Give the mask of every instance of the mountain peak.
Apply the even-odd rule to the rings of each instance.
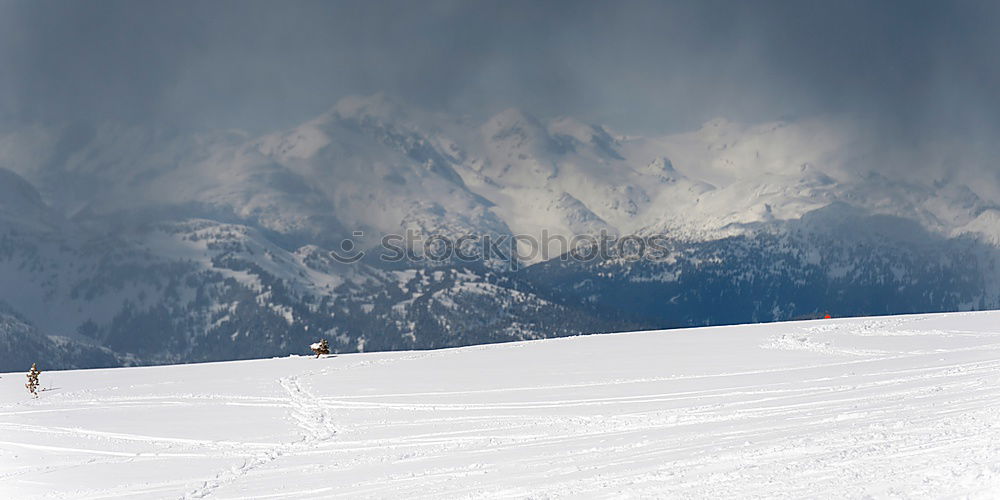
[[[483,126],[483,130],[486,136],[492,138],[502,138],[513,134],[526,135],[539,135],[546,134],[545,128],[542,124],[535,116],[516,108],[508,108],[490,118]]]
[[[0,168],[0,208],[9,210],[30,209],[44,209],[45,205],[42,200],[41,196],[32,184],[19,175],[12,171],[4,168]]]
[[[411,113],[405,106],[380,92],[367,96],[350,96],[342,98],[335,104],[330,113],[342,119],[373,120],[387,122],[406,119]]]
[[[0,219],[21,225],[38,229],[51,226],[55,218],[50,208],[43,200],[40,194],[32,184],[19,175],[7,169],[0,168]]]

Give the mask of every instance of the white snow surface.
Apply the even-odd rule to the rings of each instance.
[[[169,366],[41,373],[41,397],[29,398],[22,373],[0,375],[0,498],[529,498],[634,497],[711,498],[809,497],[856,498],[997,497],[1000,493],[1000,311],[828,320],[601,335],[430,351],[353,354]]]

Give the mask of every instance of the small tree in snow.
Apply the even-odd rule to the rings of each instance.
[[[327,340],[323,339],[315,343],[311,344],[310,349],[315,353],[318,359],[321,355],[326,355],[330,354],[330,352]]]
[[[38,370],[35,363],[33,363],[29,371],[26,376],[27,376],[28,382],[24,385],[34,397],[38,397],[37,391],[39,384],[38,378],[41,372],[42,371]]]

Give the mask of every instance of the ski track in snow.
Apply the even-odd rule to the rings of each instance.
[[[279,378],[282,388],[288,393],[290,402],[293,410],[291,414],[297,425],[304,431],[303,442],[308,443],[327,440],[336,434],[332,415],[328,408],[322,405],[312,393],[303,388],[298,376]],[[320,371],[321,375],[326,373]]]
[[[17,374],[0,376],[0,493],[9,498],[361,498],[792,497],[833,496],[887,498],[957,497],[994,498],[1000,490],[1000,312],[819,321],[599,336],[422,352],[378,353],[314,359],[305,357],[167,367],[44,373],[57,389],[34,401],[23,396]]]
[[[279,377],[278,382],[287,395],[291,418],[303,433],[301,440],[287,444],[275,446],[259,452],[244,460],[242,465],[224,470],[195,490],[186,494],[183,498],[202,498],[210,496],[214,491],[227,484],[234,482],[252,470],[276,460],[284,454],[333,437],[336,433],[329,410],[317,402],[315,396],[301,386],[300,376]]]

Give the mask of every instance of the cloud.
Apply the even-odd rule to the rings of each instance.
[[[892,142],[917,142],[944,134],[963,135],[981,143],[993,142],[1000,113],[1000,67],[994,54],[1000,53],[1000,7],[994,2],[853,1],[699,2],[500,1],[261,2],[257,1],[175,2],[104,1],[79,3],[19,1],[0,3],[0,121],[5,123],[119,120],[191,129],[219,128],[274,129],[312,117],[345,95],[383,91],[422,107],[482,116],[513,105],[545,115],[573,115],[632,131],[689,129],[717,115],[751,122],[823,113],[853,113],[875,135]]]

